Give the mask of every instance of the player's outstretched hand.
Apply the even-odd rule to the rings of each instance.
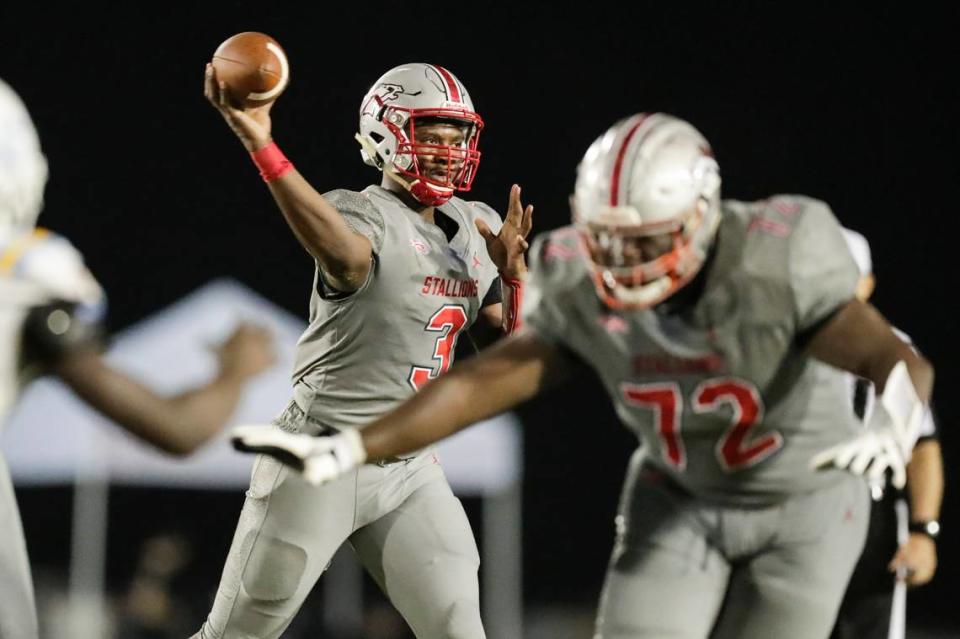
[[[248,323],[241,323],[225,341],[216,348],[218,358],[220,362],[221,374],[235,377],[244,380],[256,375],[272,366],[275,362],[275,355],[272,336],[265,328]]]
[[[204,86],[204,94],[207,100],[217,109],[248,151],[253,152],[271,143],[271,123],[270,110],[275,101],[271,101],[263,106],[239,108],[231,102],[225,83],[218,81],[214,67],[211,63],[207,63],[205,71]]]
[[[333,435],[316,436],[286,432],[273,425],[245,425],[234,428],[231,432],[231,442],[238,451],[270,455],[300,473],[306,481],[314,485],[319,485],[330,482],[364,463],[366,455],[359,432],[352,428],[346,428]]]
[[[522,278],[526,272],[526,265],[524,255],[529,245],[526,239],[532,227],[532,219],[533,205],[523,206],[520,199],[521,189],[516,184],[511,187],[508,210],[499,233],[495,235],[484,221],[478,218],[475,224],[485,241],[490,258],[503,276],[516,279]]]
[[[886,430],[868,428],[849,440],[818,453],[809,461],[812,470],[823,470],[831,468],[844,469],[856,475],[866,476],[874,484],[881,483],[887,470],[891,472],[891,482],[896,487],[902,489],[906,482],[906,462],[895,436]]]
[[[937,566],[937,558],[936,543],[928,536],[918,533],[912,533],[904,544],[899,547],[894,557],[888,566],[889,570],[905,580],[908,586],[914,587],[923,585],[929,582],[935,574]]]

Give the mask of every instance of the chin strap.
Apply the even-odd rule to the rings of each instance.
[[[450,200],[454,193],[453,189],[441,189],[428,184],[424,181],[418,179],[411,182],[408,188],[411,194],[417,201],[426,206],[439,206]]]
[[[507,334],[511,334],[519,330],[522,324],[521,315],[521,310],[523,294],[523,279],[506,277],[502,273],[500,276],[502,304],[502,325],[503,331]]]
[[[389,178],[409,192],[414,199],[425,206],[439,206],[447,202],[453,196],[454,190],[441,190],[436,187],[431,186],[419,179],[409,182],[397,173],[392,166],[385,164],[382,170]]]

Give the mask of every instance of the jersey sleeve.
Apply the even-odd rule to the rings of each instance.
[[[485,308],[489,306],[502,303],[502,296],[501,285],[499,276],[497,276],[488,288],[487,292],[481,303],[481,308]]]
[[[827,205],[816,200],[804,199],[799,216],[788,242],[789,259],[788,270],[797,332],[802,334],[814,330],[842,306],[854,298],[859,272],[843,236],[840,225]]]
[[[564,345],[564,338],[567,319],[563,311],[558,283],[559,276],[553,256],[552,246],[554,241],[548,233],[535,238],[529,253],[530,261],[521,311],[523,330],[532,332],[545,341],[555,345]]]
[[[38,292],[39,296],[48,300],[57,300],[76,304],[85,308],[96,309],[105,305],[104,293],[98,282],[86,266],[82,255],[66,238],[43,229],[37,229],[30,235],[19,239],[7,247],[2,258],[2,269],[15,279],[25,283]]]
[[[357,233],[366,237],[370,242],[374,253],[379,254],[382,249],[385,232],[385,224],[382,214],[372,202],[365,195],[351,191],[339,189],[323,194],[324,198],[339,211],[350,228]]]
[[[939,429],[937,423],[937,418],[934,410],[932,407],[928,407],[925,412],[921,424],[918,441],[921,441],[935,439],[939,439]]]
[[[27,312],[23,326],[24,349],[28,358],[45,366],[53,364],[65,355],[79,349],[100,348],[103,336],[103,320],[106,313],[106,299],[100,286],[87,268],[80,252],[65,238],[43,229],[38,229],[30,235],[23,236],[5,248],[3,264],[9,275],[36,291],[36,302]]]

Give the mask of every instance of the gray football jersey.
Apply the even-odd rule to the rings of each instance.
[[[317,267],[310,303],[310,324],[298,343],[293,379],[295,401],[310,415],[333,427],[361,427],[403,401],[429,380],[446,371],[452,363],[457,338],[476,321],[481,304],[498,274],[487,253],[485,242],[476,229],[475,220],[482,217],[496,233],[502,224],[499,215],[485,204],[453,198],[437,210],[457,223],[458,229],[450,242],[439,226],[425,221],[392,193],[378,186],[370,186],[360,193],[343,190],[332,191],[323,196],[342,213],[349,226],[371,240],[374,262],[366,281],[355,293],[339,294],[324,283],[322,274]]]
[[[619,312],[608,309],[597,296],[586,258],[586,247],[577,230],[568,227],[538,238],[532,250],[531,277],[525,294],[524,321],[527,329],[575,354],[596,372],[612,399],[619,417],[640,439],[648,459],[692,493],[710,500],[749,505],[772,504],[793,493],[809,491],[833,481],[832,471],[816,473],[807,468],[811,456],[851,435],[857,424],[850,410],[849,386],[803,352],[803,338],[852,298],[859,274],[832,213],[824,203],[800,196],[780,196],[756,203],[725,201],[714,255],[706,273],[701,295],[682,315],[664,312],[664,305],[647,311]]]

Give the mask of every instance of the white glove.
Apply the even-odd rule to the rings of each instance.
[[[363,464],[367,457],[359,431],[352,428],[346,428],[333,435],[314,436],[306,434],[294,434],[286,432],[272,425],[247,425],[235,427],[231,432],[231,442],[236,450],[265,454],[273,457],[302,474],[305,480],[314,485],[320,485],[334,480]]]
[[[314,449],[304,462],[303,476],[310,484],[319,485],[332,481],[363,464],[366,459],[366,453],[359,433],[356,429],[348,428],[335,435],[329,436],[313,437]]]
[[[856,475],[866,475],[872,485],[883,484],[885,470],[890,469],[892,476],[891,481],[896,488],[902,489],[906,482],[906,462],[896,438],[891,431],[868,428],[854,438],[818,453],[810,460],[810,467],[815,470],[831,468],[845,469]]]
[[[872,483],[880,483],[887,468],[892,472],[892,484],[899,489],[905,488],[906,480],[906,467],[919,434],[924,413],[926,409],[917,394],[910,377],[905,362],[900,361],[893,367],[885,383],[884,392],[879,398],[863,432],[845,442],[818,453],[810,460],[810,468],[817,470],[832,468],[845,469],[857,475],[867,475]]]

